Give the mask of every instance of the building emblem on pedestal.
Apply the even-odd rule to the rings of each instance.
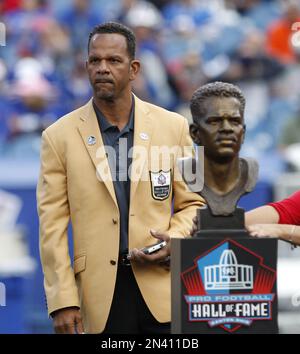
[[[208,266],[204,268],[204,282],[206,290],[212,290],[251,289],[253,288],[253,267],[248,265],[238,264],[236,256],[233,250],[224,250],[220,258],[219,264]]]

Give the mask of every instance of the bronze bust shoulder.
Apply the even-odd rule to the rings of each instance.
[[[224,194],[213,191],[203,179],[204,173],[202,172],[196,176],[190,171],[200,171],[200,170],[195,159],[190,158],[188,159],[183,159],[179,161],[179,168],[187,185],[192,192],[196,192],[204,198],[212,214],[216,216],[219,215],[225,216],[233,214],[239,199],[244,195],[252,191],[256,184],[258,176],[258,164],[256,160],[249,158],[239,158],[240,177],[233,189]]]

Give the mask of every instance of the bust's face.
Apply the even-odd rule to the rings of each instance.
[[[198,125],[193,125],[194,129],[191,129],[191,134],[193,139],[197,144],[199,140],[204,147],[204,153],[207,158],[210,159],[221,162],[225,162],[237,156],[243,142],[245,130],[244,125],[244,120],[240,112],[240,104],[239,100],[233,97],[210,97],[205,100],[204,103],[206,113],[203,117]]]

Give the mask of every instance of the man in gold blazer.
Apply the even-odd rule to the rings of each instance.
[[[48,308],[56,333],[168,333],[170,329],[170,274],[165,262],[170,253],[170,237],[184,237],[189,235],[196,209],[203,204],[203,200],[196,194],[189,192],[184,183],[176,174],[176,159],[186,153],[185,147],[192,147],[186,120],[179,115],[142,101],[132,94],[131,83],[139,72],[140,64],[135,58],[135,36],[127,27],[116,23],[105,23],[94,28],[89,36],[87,70],[94,97],[84,106],[61,118],[43,132],[41,154],[41,170],[37,191],[38,211],[40,219],[40,250]],[[154,254],[146,255],[142,249],[158,240],[165,240],[167,245]],[[69,254],[67,230],[70,220],[72,225],[74,248],[73,268]],[[159,148],[172,153],[156,153]]]

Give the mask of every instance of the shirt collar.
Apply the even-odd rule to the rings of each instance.
[[[93,105],[99,124],[101,132],[105,132],[111,128],[116,126],[110,124],[103,114],[96,105],[93,99]],[[123,129],[122,132],[129,132],[129,130],[133,131],[134,129],[134,118],[135,104],[134,97],[132,94],[132,103],[129,120],[127,124]]]

